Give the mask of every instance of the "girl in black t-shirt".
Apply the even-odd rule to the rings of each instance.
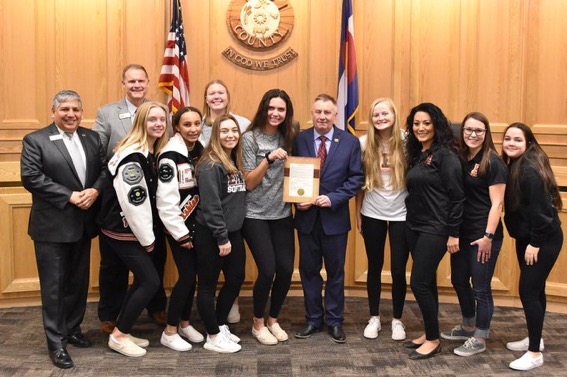
[[[497,154],[493,143],[488,119],[481,113],[473,112],[466,115],[461,126],[461,157],[466,162],[464,168],[464,182],[465,202],[460,234],[459,250],[451,255],[451,280],[458,297],[462,316],[462,324],[455,327],[450,331],[441,333],[442,338],[452,340],[466,340],[463,345],[454,349],[454,353],[460,356],[470,356],[485,351],[485,341],[489,336],[490,324],[494,309],[491,287],[491,281],[503,239],[501,216],[508,173],[507,167]]]

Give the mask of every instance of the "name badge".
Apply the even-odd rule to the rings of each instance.
[[[127,113],[123,113],[119,114],[119,119],[124,119],[131,118],[132,115],[128,112]]]
[[[58,135],[50,135],[49,137],[50,141],[63,140],[63,138],[61,134],[56,134]]]

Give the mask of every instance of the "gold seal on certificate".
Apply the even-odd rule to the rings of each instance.
[[[284,187],[283,198],[284,202],[300,203],[305,202],[312,202],[318,195],[319,189],[320,162],[319,158],[300,157],[290,156],[285,160],[284,177]]]

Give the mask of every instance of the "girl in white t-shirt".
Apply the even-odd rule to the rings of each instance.
[[[383,266],[386,235],[389,235],[391,262],[393,311],[392,330],[392,340],[402,340],[406,339],[405,328],[401,320],[407,287],[406,278],[406,266],[409,254],[405,233],[406,208],[405,201],[407,194],[405,183],[406,164],[403,132],[399,128],[398,112],[392,100],[388,98],[378,98],[370,106],[368,133],[360,138],[363,153],[362,157],[365,174],[365,184],[356,198],[357,218],[357,227],[364,239],[368,262],[367,286],[370,314],[370,318],[364,332],[364,338],[375,339],[381,329],[379,310],[381,291],[381,275]]]

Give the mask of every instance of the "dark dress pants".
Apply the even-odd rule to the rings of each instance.
[[[91,239],[85,233],[80,241],[71,243],[58,243],[34,241],[36,258],[41,290],[43,323],[49,351],[67,347],[67,336],[82,332],[80,327],[85,314],[89,280],[90,251]]]

